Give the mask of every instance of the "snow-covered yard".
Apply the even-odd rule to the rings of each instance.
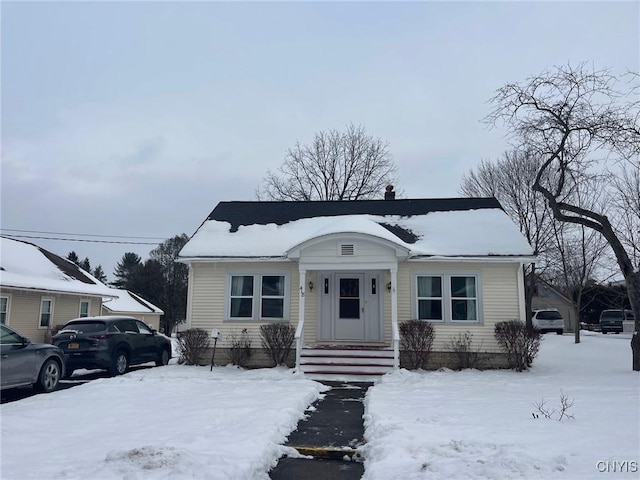
[[[403,370],[387,376],[368,392],[365,403],[366,413],[365,480],[418,479],[541,479],[640,478],[640,375],[631,371],[630,335],[606,335],[583,331],[582,342],[575,346],[572,336],[545,335],[539,355],[531,371],[522,373],[507,371],[450,371],[414,373]],[[534,405],[544,399],[549,408],[558,410],[562,392],[575,404],[568,410],[575,418],[559,421],[557,412],[551,420],[544,418]]]
[[[572,336],[546,335],[533,369],[529,372],[485,371],[397,372],[385,377],[368,392],[366,402],[365,480],[419,479],[541,479],[638,478],[640,455],[640,376],[630,370],[629,335],[583,334],[583,343],[574,346]],[[2,438],[0,478],[4,480],[49,479],[141,480],[224,479],[233,480],[266,479],[268,470],[286,449],[282,445],[310,403],[320,396],[324,386],[284,369],[244,370],[228,367],[189,367],[172,364],[166,367],[137,370],[121,377],[100,379],[77,387],[2,405],[0,411]],[[576,403],[569,411],[575,419],[558,420],[532,417],[537,410],[533,403],[544,399],[550,408],[558,409],[561,392]]]
[[[324,386],[282,369],[244,371],[234,368],[216,367],[212,373],[208,367],[191,367],[172,364],[167,367],[137,370],[121,377],[100,379],[83,385],[2,405],[1,413],[2,444],[0,477],[4,480],[51,479],[79,480],[140,479],[265,479],[271,466],[287,449],[281,446],[302,416],[307,406],[318,397]]]

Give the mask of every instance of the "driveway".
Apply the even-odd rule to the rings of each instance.
[[[106,370],[80,370],[75,372],[71,378],[61,380],[57,386],[55,391],[67,389],[75,386],[84,384],[93,380],[101,378],[109,378],[110,376]],[[31,387],[21,387],[0,391],[0,404],[8,403],[38,395],[46,395],[48,394],[38,392]],[[145,369],[152,368],[153,364],[130,367],[129,372]]]

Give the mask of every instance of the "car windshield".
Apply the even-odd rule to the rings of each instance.
[[[558,320],[562,319],[562,317],[560,313],[556,311],[542,311],[538,313],[537,317],[538,319],[549,320]]]
[[[60,330],[60,333],[66,332],[85,333],[92,333],[102,331],[104,331],[106,327],[104,322],[79,322],[73,323],[67,325]]]
[[[603,311],[601,317],[603,319],[622,319],[622,312],[620,311],[613,310],[611,311]]]

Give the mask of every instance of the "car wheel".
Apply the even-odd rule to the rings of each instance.
[[[160,356],[156,361],[156,366],[164,366],[168,364],[170,359],[170,355],[168,350],[167,349],[163,349]]]
[[[36,385],[36,389],[43,392],[52,392],[57,386],[61,376],[61,369],[59,364],[54,359],[50,359],[45,362],[40,371]]]
[[[556,331],[557,335],[563,335],[563,330],[561,329]]]
[[[123,350],[119,350],[115,355],[112,361],[112,364],[110,369],[110,373],[115,376],[116,375],[120,375],[125,374],[129,366],[129,360],[127,354]]]

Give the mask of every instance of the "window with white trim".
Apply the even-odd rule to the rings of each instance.
[[[230,274],[229,291],[228,317],[233,320],[283,320],[286,316],[286,275],[276,274]]]
[[[88,317],[89,315],[89,301],[87,300],[81,300],[80,302],[79,317],[81,318]]]
[[[417,276],[417,283],[418,311],[418,319],[434,320],[439,321],[443,320],[442,276]]]
[[[479,274],[452,273],[448,274],[427,275],[419,274],[415,275],[415,311],[418,319],[438,322],[453,323],[461,322],[468,323],[477,323],[481,321],[479,299]]]
[[[0,323],[2,324],[6,324],[7,322],[8,310],[9,301],[9,297],[5,296],[1,296],[3,297],[0,297]]]
[[[40,327],[45,328],[49,327],[51,319],[53,306],[53,300],[44,298],[41,300],[40,319]]]

